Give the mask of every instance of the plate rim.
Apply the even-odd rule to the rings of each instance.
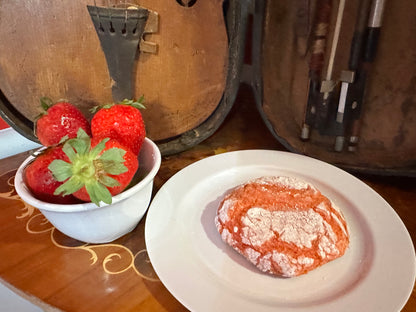
[[[170,188],[180,177],[189,173],[211,162],[215,163],[222,159],[225,162],[224,158],[232,159],[237,156],[248,157],[251,155],[266,154],[276,157],[287,157],[292,161],[301,160],[307,163],[309,162],[326,168],[331,171],[351,179],[372,196],[377,198],[384,206],[388,208],[389,213],[393,213],[397,222],[398,220],[401,230],[408,240],[405,245],[409,244],[414,248],[408,249],[413,255],[412,260],[413,265],[411,274],[414,286],[416,273],[416,262],[414,246],[410,235],[405,225],[397,213],[384,198],[368,185],[353,175],[333,165],[317,159],[307,156],[284,151],[280,151],[263,149],[251,149],[247,150],[240,150],[222,153],[207,157],[197,161],[185,167],[173,175],[159,190],[156,194],[149,207],[145,227],[145,239],[149,257],[152,263],[157,262],[153,255],[152,248],[152,243],[149,239],[149,229],[152,218],[154,207],[157,204],[166,188]],[[195,310],[195,308],[184,298],[173,289],[168,280],[159,270],[157,263],[154,268],[161,281],[172,295],[186,307]],[[414,287],[410,287],[406,298],[403,297],[400,303],[398,303],[398,308],[402,308],[408,300]]]

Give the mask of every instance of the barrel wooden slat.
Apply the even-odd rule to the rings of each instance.
[[[98,104],[111,102],[111,82],[104,56],[96,33],[85,5],[93,5],[95,1],[30,1],[9,1],[0,3],[0,41],[7,44],[0,44],[0,89],[12,105],[29,120],[33,121],[40,111],[39,104],[39,97],[48,96],[55,100],[65,98],[72,102],[88,114],[88,109]],[[176,1],[165,1],[143,0],[139,4],[159,14],[158,32],[145,35],[145,40],[157,44],[157,54],[140,53],[134,69],[135,97],[145,96],[147,109],[143,111],[149,137],[155,140],[169,139],[197,127],[209,117],[218,106],[225,90],[228,58],[228,40],[222,4],[223,0],[207,1],[197,1],[192,7],[184,7]]]
[[[416,175],[416,95],[415,90],[416,74],[416,44],[414,14],[416,7],[414,2],[407,0],[403,2],[386,1],[377,55],[370,72],[365,93],[359,144],[356,152],[334,152],[335,137],[313,130],[309,141],[304,142],[300,138],[301,129],[307,100],[308,89],[309,53],[300,53],[295,22],[298,1],[260,1],[264,6],[264,13],[255,15],[255,23],[261,23],[262,41],[253,43],[261,46],[261,52],[257,54],[255,61],[258,71],[254,74],[261,77],[262,85],[256,95],[258,106],[269,128],[276,138],[292,151],[306,154],[349,169],[380,174]],[[336,53],[332,77],[339,84],[341,70],[348,68],[351,38],[353,33],[358,1],[347,1],[342,22],[340,36]],[[329,40],[326,53],[326,67],[328,62],[339,1],[332,1],[333,5]],[[323,80],[327,69],[323,69]]]

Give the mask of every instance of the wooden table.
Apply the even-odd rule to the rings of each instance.
[[[38,211],[20,200],[13,188],[13,179],[16,169],[29,153],[24,153],[16,156],[0,160],[0,280],[15,291],[47,311],[55,310],[72,311],[187,311],[184,307],[172,296],[158,279],[148,262],[139,261],[146,256],[144,237],[144,218],[134,231],[110,244],[96,245],[86,245],[63,235],[46,222]],[[186,166],[198,160],[214,154],[235,150],[258,148],[280,150],[285,150],[267,130],[255,108],[250,93],[240,92],[235,105],[223,124],[214,135],[199,145],[183,153],[163,158],[160,170],[155,179],[155,192],[174,174]],[[416,178],[383,177],[359,175],[358,177],[373,188],[389,202],[403,220],[413,240],[416,241]],[[403,311],[416,311],[416,294],[414,289]]]

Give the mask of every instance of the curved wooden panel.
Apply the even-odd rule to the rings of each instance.
[[[91,106],[112,101],[111,84],[106,62],[96,33],[85,5],[94,5],[94,1],[30,1],[9,1],[0,3],[0,41],[7,44],[0,44],[0,89],[11,104],[31,122],[39,112],[39,97],[45,95],[57,100],[63,98],[67,99],[79,107],[86,113]],[[157,54],[140,53],[134,69],[135,97],[145,96],[147,109],[143,111],[149,137],[155,140],[169,139],[197,127],[211,115],[219,104],[225,89],[227,71],[228,49],[228,40],[222,4],[222,0],[211,1],[199,0],[190,7],[183,6],[175,0],[167,1],[142,0],[139,5],[159,13],[158,33],[145,35],[145,40],[155,43],[157,47]]]
[[[361,119],[360,141],[356,152],[350,152],[345,149],[341,152],[334,151],[335,136],[313,129],[310,139],[306,142],[300,139],[303,118],[307,101],[309,62],[310,56],[303,45],[309,38],[302,37],[296,25],[300,1],[261,1],[264,5],[264,13],[255,16],[255,23],[260,31],[255,36],[263,35],[262,42],[254,42],[260,46],[262,51],[257,54],[255,75],[262,77],[262,88],[255,88],[258,107],[267,125],[276,138],[290,150],[312,156],[348,169],[380,174],[409,175],[416,175],[416,95],[414,91],[416,78],[415,74],[416,70],[416,37],[412,35],[416,30],[414,19],[414,2],[397,3],[393,1],[387,1],[381,30],[377,56],[368,77]],[[350,45],[356,17],[358,1],[347,1],[342,21],[340,36],[335,56],[332,78],[340,85],[341,70],[348,68]],[[332,1],[333,6],[329,41],[332,40],[339,1]],[[325,63],[327,63],[331,45],[328,44]]]

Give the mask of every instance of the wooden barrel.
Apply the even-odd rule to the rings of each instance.
[[[259,10],[254,16],[253,61],[253,87],[258,107],[268,127],[278,140],[292,151],[309,155],[348,169],[369,173],[416,176],[416,35],[416,25],[415,21],[416,3],[410,0],[400,1],[383,1],[385,6],[379,33],[378,49],[371,67],[367,67],[367,78],[361,110],[359,140],[354,152],[346,148],[336,151],[334,147],[338,133],[336,127],[324,129],[312,128],[308,141],[300,139],[308,100],[308,89],[311,76],[311,56],[313,45],[315,9],[322,1],[277,1],[258,1]],[[331,107],[338,105],[341,92],[343,70],[349,69],[350,49],[357,19],[358,6],[361,0],[345,1],[332,67],[332,78],[335,82],[333,95],[335,99],[330,103]],[[326,1],[332,5],[329,18],[327,42],[324,52],[323,70],[320,79],[325,81],[337,27],[337,18],[342,0]],[[331,114],[334,119],[328,123],[334,124],[337,112]]]
[[[238,88],[238,79],[244,35],[245,16],[238,1],[206,0],[181,1],[171,0],[142,0],[128,2],[150,10],[153,15],[153,26],[146,29],[141,39],[150,49],[141,50],[137,55],[132,69],[133,97],[137,98],[144,94],[146,109],[142,111],[148,136],[159,144],[163,154],[178,152],[196,144],[210,135],[221,123],[231,106]],[[112,8],[115,1],[71,1],[47,0],[41,1],[2,1],[0,6],[0,102],[3,118],[18,131],[29,139],[36,140],[33,134],[33,122],[40,111],[39,100],[40,96],[48,96],[54,100],[67,99],[89,116],[89,108],[102,103],[112,102],[112,80],[109,73],[108,64],[86,5]]]

